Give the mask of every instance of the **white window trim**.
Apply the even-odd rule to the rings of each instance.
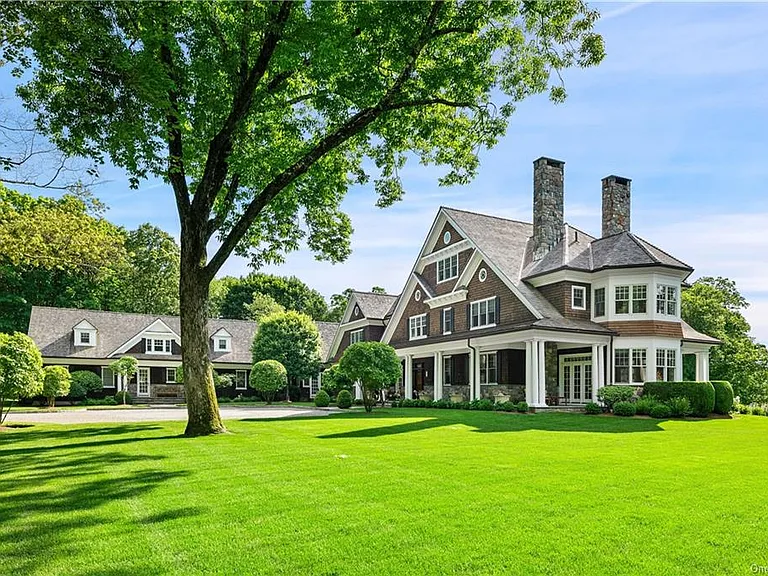
[[[479,369],[478,371],[480,375],[479,380],[480,385],[498,385],[498,381],[499,369],[498,362],[497,351],[480,352],[478,359]],[[490,381],[482,382],[482,372],[480,367],[482,366],[482,358],[486,356],[486,379],[488,379],[488,362],[487,357],[494,356],[494,367],[495,377],[494,381]]]
[[[96,346],[97,333],[95,329],[83,329],[77,328],[74,330],[75,334],[75,347],[92,347]],[[83,334],[89,334],[89,342],[84,344],[81,340]]]
[[[172,355],[173,349],[173,338],[161,337],[157,338],[146,336],[145,339],[145,354],[160,355]],[[154,343],[155,340],[159,340],[163,342],[161,351],[155,350]],[[170,350],[165,352],[166,342],[170,342]]]
[[[571,308],[575,310],[586,310],[586,305],[587,301],[586,294],[586,286],[572,285],[571,298]],[[582,306],[575,306],[576,294],[577,292],[581,292]]]
[[[177,383],[176,378],[176,372],[177,368],[173,367],[166,367],[166,383],[171,384],[175,384]],[[169,370],[173,370],[174,377],[173,380],[169,379]]]
[[[427,334],[421,334],[414,336],[413,324],[416,319],[420,319],[424,318],[425,321],[423,325],[420,325],[420,328],[426,331],[426,319],[427,313],[416,315],[409,317],[408,327],[409,329],[409,339],[410,341],[423,339],[427,338]]]
[[[138,367],[136,375],[136,390],[137,396],[147,397],[151,396],[151,371],[149,367]],[[140,393],[140,387],[142,380],[142,374],[146,374],[147,393]]]
[[[452,308],[448,307],[449,308],[443,308],[441,312],[441,333],[444,335],[451,335],[453,331],[446,331],[445,328],[446,323],[445,322],[445,314],[451,312]]]
[[[671,382],[677,380],[678,368],[678,350],[675,348],[666,348],[660,347],[655,350],[656,355],[655,364],[656,373],[654,375],[654,381]],[[659,381],[657,373],[659,369],[663,369],[665,373],[663,379]],[[660,352],[663,352],[664,360],[664,366],[660,365],[658,356]],[[669,370],[672,370],[672,380],[667,380],[667,374]],[[669,366],[670,352],[672,352],[673,364]]]
[[[459,274],[459,260],[458,253],[452,254],[441,259],[436,262],[436,275],[437,285],[458,278]],[[455,258],[456,262],[456,273],[453,275],[444,277],[441,281],[439,274],[439,267],[441,263],[448,261],[448,265],[447,270],[449,274],[452,267],[452,263]]]
[[[443,372],[443,384],[449,386],[453,385],[454,375],[453,364],[451,363],[452,355],[443,356],[443,364],[442,368]],[[450,367],[450,382],[445,382],[445,376],[447,371],[446,366]]]
[[[649,356],[649,349],[641,346],[627,347],[619,346],[614,349],[613,358],[613,382],[617,385],[641,385],[648,380]],[[616,370],[617,366],[616,361],[616,352],[620,350],[628,350],[628,373],[629,377],[627,382],[616,381]],[[634,352],[639,350],[644,350],[646,360],[644,368],[645,368],[646,380],[639,382],[633,381],[634,363]]]
[[[597,288],[593,287],[592,296],[592,314],[593,318],[604,318],[608,317],[608,308],[609,304],[608,299],[608,292],[607,286],[598,286]],[[599,315],[596,312],[596,308],[597,301],[596,294],[599,290],[603,290],[603,313]]]
[[[496,296],[491,297],[471,302],[470,305],[470,331],[478,330],[497,326],[498,319],[495,318],[496,314],[496,310],[495,306]],[[475,304],[479,304],[483,302],[493,303],[494,317],[495,321],[492,323],[484,324],[476,326],[472,326],[472,318],[474,315],[472,309]],[[486,316],[487,318],[487,311]]]
[[[247,390],[248,385],[247,370],[235,370],[235,390]],[[242,379],[243,385],[241,386],[239,385],[238,376],[242,373],[243,375],[243,381]]]
[[[225,352],[232,352],[232,338],[228,336],[214,336],[214,352],[222,353]],[[219,345],[221,341],[224,341],[226,345],[225,348],[220,348]]]
[[[350,345],[356,343],[363,342],[364,328],[354,330],[350,331]],[[354,336],[359,334],[359,338],[353,340],[353,336]]]
[[[656,284],[656,292],[654,296],[655,314],[661,316],[669,318],[677,318],[679,314],[680,300],[680,291],[679,286],[660,282]],[[669,288],[673,288],[675,292],[675,310],[674,314],[669,314],[667,311],[670,300],[667,297],[667,291]],[[663,287],[665,292],[664,299],[664,310],[659,313],[658,306],[659,299],[658,290],[658,289]]]

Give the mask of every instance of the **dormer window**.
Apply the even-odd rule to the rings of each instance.
[[[147,337],[145,340],[145,352],[148,354],[172,354],[172,339],[158,338],[153,338]]]
[[[94,326],[85,320],[84,320],[73,328],[74,334],[74,345],[81,347],[89,347],[96,346],[97,340],[97,332]]]
[[[227,338],[218,338],[217,341],[217,350],[221,351],[225,351],[229,350],[229,342]]]
[[[222,328],[212,335],[212,344],[214,353],[223,353],[232,351],[232,338],[231,334]]]

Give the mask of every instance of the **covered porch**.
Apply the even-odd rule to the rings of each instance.
[[[529,330],[426,345],[398,350],[403,366],[403,377],[400,392],[403,398],[442,399],[465,401],[487,398],[497,401],[526,402],[531,406],[542,408],[550,406],[578,405],[597,400],[597,390],[607,383],[608,349],[611,339],[603,335],[583,334]]]

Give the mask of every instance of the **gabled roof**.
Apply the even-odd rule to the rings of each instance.
[[[176,334],[180,333],[179,317],[47,307],[33,306],[30,321],[28,333],[45,357],[93,359],[110,359],[109,355],[122,345],[154,324],[159,320]],[[247,321],[223,319],[213,319],[208,321],[208,336],[223,328],[233,336],[232,352],[216,352],[211,354],[212,361],[251,364],[250,346],[257,327],[256,323]],[[84,319],[98,330],[99,336],[95,346],[81,348],[73,346],[72,327]],[[133,354],[139,359],[160,359],[180,360],[180,356]]]
[[[335,337],[340,325],[339,323],[332,322],[314,321],[317,327],[321,338],[321,357],[324,362],[328,355],[329,350]]]
[[[352,296],[360,308],[363,315],[369,319],[384,319],[395,303],[398,297],[397,295],[384,294],[368,292],[353,291]]]

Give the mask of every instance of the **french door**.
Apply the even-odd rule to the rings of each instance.
[[[571,355],[560,357],[560,396],[564,398],[567,403],[586,403],[591,401],[592,397],[592,360],[591,355]]]
[[[139,367],[137,375],[137,396],[150,396],[150,372],[149,368],[144,367],[144,368]]]

